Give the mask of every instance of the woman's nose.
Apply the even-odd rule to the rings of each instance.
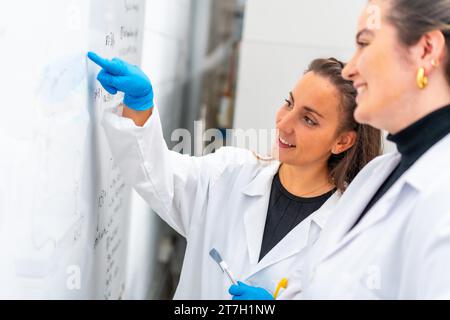
[[[355,65],[356,55],[354,55],[351,60],[347,63],[345,67],[343,68],[342,73],[343,78],[350,81],[353,81],[357,73],[356,64]]]
[[[294,115],[291,113],[285,113],[281,115],[280,114],[279,120],[277,123],[277,128],[285,133],[289,134],[290,133],[293,131],[294,125],[293,126]]]

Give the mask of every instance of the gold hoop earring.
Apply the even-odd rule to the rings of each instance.
[[[421,68],[419,68],[417,75],[417,87],[418,85],[419,89],[423,89],[427,86],[428,82],[428,78],[425,74],[425,70],[422,66]]]

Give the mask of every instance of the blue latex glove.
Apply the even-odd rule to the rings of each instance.
[[[273,296],[269,292],[262,288],[250,286],[239,281],[238,280],[238,285],[232,285],[229,289],[229,293],[233,296],[232,300],[274,300]]]
[[[92,52],[88,52],[88,56],[91,60],[102,68],[97,77],[97,79],[102,85],[105,90],[111,94],[115,94],[119,91],[124,93],[124,104],[130,108],[138,111],[142,111],[150,109],[154,106],[153,101],[153,89],[149,78],[141,71],[139,67],[130,64],[117,58],[111,60],[105,59]]]

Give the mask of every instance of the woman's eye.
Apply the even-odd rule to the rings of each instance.
[[[316,126],[317,124],[317,123],[313,121],[313,120],[306,116],[304,117],[304,121],[307,125],[312,126]]]
[[[290,101],[286,99],[285,98],[286,106],[291,109],[293,105],[292,105],[291,101]]]
[[[357,47],[359,48],[363,48],[369,45],[369,43],[360,41],[357,42]]]

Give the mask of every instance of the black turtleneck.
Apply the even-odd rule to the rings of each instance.
[[[393,185],[412,165],[434,145],[450,133],[450,105],[433,112],[410,126],[394,135],[388,135],[387,139],[395,143],[399,152],[401,155],[401,159],[398,165],[377,191],[354,225],[355,227],[373,206]]]

